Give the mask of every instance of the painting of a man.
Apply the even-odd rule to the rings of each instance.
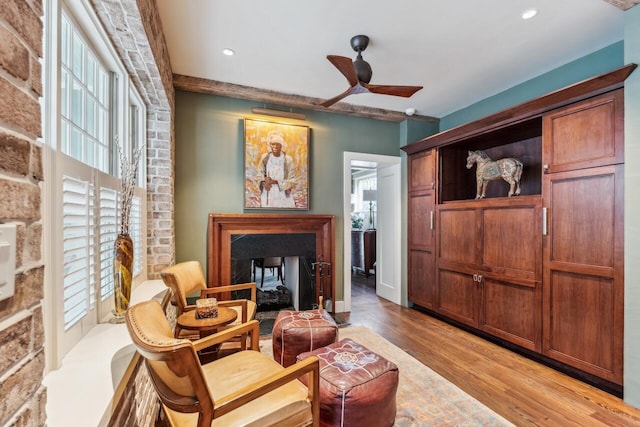
[[[245,208],[282,209],[308,209],[308,128],[304,126],[289,125],[245,119]]]
[[[291,193],[295,191],[296,181],[295,168],[292,157],[285,153],[286,143],[284,139],[283,134],[280,130],[272,130],[267,136],[268,152],[262,155],[259,165],[260,175],[264,179],[260,181],[259,187],[261,191],[261,207],[295,208],[295,204]]]

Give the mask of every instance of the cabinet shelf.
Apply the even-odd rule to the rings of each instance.
[[[484,150],[493,161],[510,156],[519,160],[524,164],[521,182],[521,195],[541,195],[542,181],[542,120],[539,116],[508,128],[504,128],[494,131],[485,133],[469,139],[445,146],[440,149],[440,202],[475,199],[476,193],[476,164],[470,169],[466,168],[466,161],[469,151]],[[487,187],[486,198],[506,197],[509,189],[509,184],[500,178],[489,183]]]

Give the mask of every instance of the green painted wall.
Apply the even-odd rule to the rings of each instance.
[[[640,169],[633,166],[640,162],[640,70],[636,69],[625,81],[625,198],[625,326],[624,345],[625,349],[624,360],[624,401],[636,407],[640,407],[640,327],[640,292],[640,244],[640,173]],[[633,63],[640,64],[640,6],[635,6],[625,12],[625,63]]]
[[[478,119],[519,104],[588,78],[611,71],[624,65],[624,42],[620,41],[555,69],[462,109],[441,118],[440,127],[441,131]]]
[[[199,260],[205,269],[207,217],[209,213],[243,213],[243,117],[250,116],[251,107],[265,105],[249,101],[178,91],[176,97],[175,143],[176,148],[175,213],[176,237],[176,261]],[[339,301],[342,297],[343,245],[342,229],[343,225],[342,204],[343,152],[348,151],[397,156],[401,155],[400,147],[407,144],[407,138],[418,138],[434,127],[432,123],[420,122],[416,124],[396,123],[314,111],[300,111],[307,115],[307,121],[288,121],[310,126],[311,132],[310,163],[310,209],[304,213],[336,215],[336,296]],[[286,213],[291,211],[264,211],[260,213]],[[287,121],[283,119],[273,119],[277,121]]]

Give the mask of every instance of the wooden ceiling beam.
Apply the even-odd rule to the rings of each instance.
[[[261,102],[271,104],[282,105],[286,107],[363,117],[394,122],[401,122],[410,118],[401,112],[361,106],[340,102],[328,108],[319,105],[324,99],[288,94],[240,85],[182,75],[174,74],[173,79],[174,88],[178,90],[215,95]],[[438,118],[415,114],[410,117],[411,120],[438,122]]]
[[[638,4],[640,4],[640,0],[604,0],[604,1],[617,7],[623,10],[627,10],[633,7]]]

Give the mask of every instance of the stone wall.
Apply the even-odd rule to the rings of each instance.
[[[16,225],[17,244],[16,253],[15,295],[0,302],[0,346],[2,350],[0,360],[0,426],[28,426],[45,424],[46,390],[42,384],[45,364],[44,351],[44,334],[42,310],[44,290],[44,266],[42,252],[42,217],[41,210],[43,171],[41,138],[42,134],[40,98],[42,94],[42,72],[39,60],[43,55],[42,3],[38,0],[4,0],[0,9],[0,223]]]

